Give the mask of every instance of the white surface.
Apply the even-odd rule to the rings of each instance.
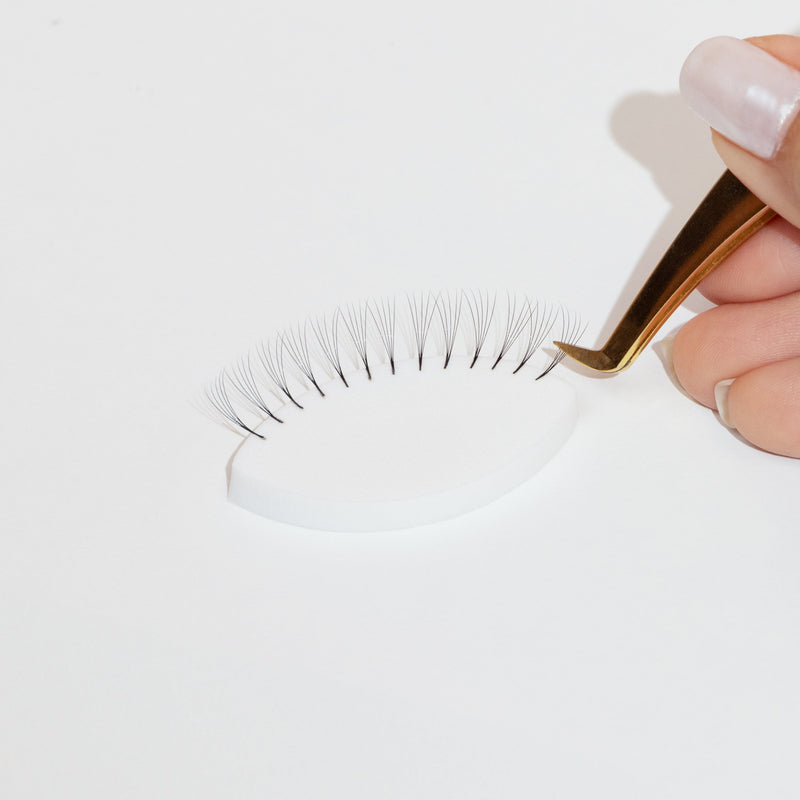
[[[248,435],[231,459],[228,498],[239,506],[276,521],[315,529],[357,532],[409,528],[447,520],[486,505],[531,479],[558,451],[574,430],[577,414],[574,388],[554,376],[536,382],[537,369],[529,364],[517,374],[507,358],[491,369],[494,358],[481,358],[470,368],[471,358],[455,357],[444,370],[441,355],[424,358],[421,371],[415,358],[398,360],[394,375],[388,365],[373,361],[370,381],[365,370],[349,374],[347,387],[337,378],[323,385],[324,399],[313,389],[298,399],[302,410],[289,403],[273,410],[282,423],[269,419],[255,429],[264,439]]]
[[[800,727],[800,542],[797,519],[799,464],[752,450],[674,388],[652,350],[621,377],[595,381],[560,369],[579,394],[580,422],[572,438],[532,484],[467,517],[424,530],[342,538],[270,524],[225,502],[225,467],[237,441],[189,405],[195,390],[260,337],[318,308],[407,287],[505,286],[564,303],[588,320],[587,343],[599,339],[720,169],[705,130],[676,97],[680,63],[701,38],[797,30],[796,3],[691,2],[449,3],[107,3],[5,3],[0,25],[3,404],[0,709],[0,784],[6,798],[530,798],[795,798]]]

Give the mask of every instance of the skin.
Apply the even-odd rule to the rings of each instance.
[[[728,394],[728,418],[743,437],[764,450],[800,459],[800,116],[773,160],[761,160],[712,131],[713,143],[729,170],[780,215],[736,251],[699,286],[700,292],[718,306],[697,316],[679,331],[672,346],[675,374],[687,392],[704,405],[716,410],[714,387],[720,380],[735,379]],[[800,37],[768,36],[748,40],[800,71]]]

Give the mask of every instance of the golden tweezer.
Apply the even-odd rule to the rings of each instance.
[[[703,279],[737,248],[775,216],[775,212],[745,187],[731,172],[726,170],[681,230],[639,292],[604,346],[596,351],[561,342],[553,342],[567,355],[593,370],[614,373],[629,367],[670,316]]]

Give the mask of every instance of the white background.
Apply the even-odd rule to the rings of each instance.
[[[797,31],[797,4],[732,1],[486,2],[111,2],[6,0],[0,13],[0,327],[3,365],[0,536],[0,793],[5,798],[650,798],[797,798],[800,734],[800,533],[797,516],[800,464],[751,449],[673,387],[653,349],[621,377],[594,380],[560,369],[578,392],[581,420],[570,442],[530,485],[471,515],[426,529],[376,535],[334,535],[271,524],[225,502],[225,466],[238,440],[191,407],[196,389],[263,335],[337,303],[407,288],[508,287],[564,303],[590,323],[584,342],[597,343],[721,169],[705,129],[676,96],[679,67],[692,47],[707,36]],[[692,299],[670,328],[703,306]]]

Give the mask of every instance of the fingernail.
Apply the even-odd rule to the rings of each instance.
[[[656,346],[656,351],[660,358],[664,369],[667,375],[675,387],[685,396],[691,398],[691,396],[683,387],[678,377],[675,369],[673,356],[674,344],[678,331],[676,330],[658,342]]]
[[[674,368],[673,353],[673,348],[676,332],[668,335],[658,343],[662,363],[669,376],[676,384],[680,385]]]
[[[718,382],[714,388],[714,392],[717,409],[721,420],[727,427],[735,429],[735,426],[730,422],[728,399],[730,388],[734,381],[733,379],[729,379]]]
[[[749,42],[729,37],[717,37],[702,42],[690,53],[683,66],[680,77],[680,91],[687,104],[721,134],[758,157],[771,159],[780,147],[791,124],[800,109],[800,73]]]

